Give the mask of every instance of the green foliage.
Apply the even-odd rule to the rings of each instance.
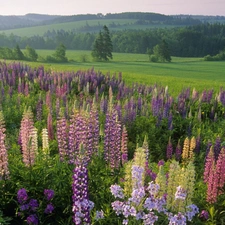
[[[25,51],[24,56],[25,54],[26,59],[28,59],[30,61],[35,61],[33,62],[37,61],[38,57],[38,55],[35,50],[35,49],[32,48],[28,45],[27,44]]]
[[[19,60],[23,60],[25,58],[23,53],[20,49],[19,45],[17,44],[15,48],[13,49],[14,59]]]
[[[98,61],[101,60],[108,61],[110,57],[111,60],[112,58],[112,53],[113,47],[109,31],[107,26],[104,26],[103,29],[103,31],[100,31],[99,34],[95,40],[93,47],[92,54],[93,59]]]
[[[157,45],[153,48],[153,51],[155,59],[157,59],[162,62],[171,62],[170,50],[169,49],[168,43],[164,40],[159,44]]]
[[[0,208],[0,224],[3,225],[9,225],[11,220],[12,219],[8,217],[4,217],[3,213]]]
[[[66,56],[66,49],[65,45],[61,43],[62,44],[58,45],[54,54],[55,59],[57,60],[55,61],[62,62],[67,62],[68,60]]]
[[[222,51],[214,56],[208,55],[207,54],[204,58],[205,61],[225,61],[225,50]]]

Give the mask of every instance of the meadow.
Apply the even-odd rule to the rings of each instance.
[[[169,224],[222,225],[225,221],[224,204],[225,194],[225,138],[225,90],[219,87],[223,82],[218,73],[222,74],[223,63],[206,63],[200,59],[190,58],[174,58],[174,62],[150,64],[143,55],[114,54],[115,61],[105,62],[81,62],[78,57],[89,52],[73,52],[68,52],[68,58],[75,61],[64,64],[46,64],[41,62],[33,63],[19,62],[0,62],[1,103],[0,122],[0,223],[6,225],[39,225],[63,225],[82,224],[103,225],[116,224],[165,225]],[[213,80],[218,76],[218,91],[213,84]],[[43,57],[51,52],[37,51]],[[194,85],[196,89],[186,85],[187,80]],[[206,72],[206,79],[202,78],[203,68]],[[212,67],[217,68],[218,72],[214,75]]]
[[[42,64],[47,68],[51,68],[55,71],[71,71],[91,69],[93,66],[98,72],[98,70],[105,74],[107,73],[116,74],[122,73],[127,85],[131,85],[136,82],[146,84],[160,84],[169,87],[171,93],[178,94],[183,88],[188,87],[195,88],[201,91],[212,88],[218,92],[221,87],[225,86],[225,79],[224,75],[225,71],[224,62],[209,62],[203,61],[203,58],[194,58],[172,57],[172,63],[150,63],[148,60],[148,55],[146,54],[113,53],[113,59],[108,62],[93,62],[90,51],[77,51],[67,50],[66,55],[69,60],[69,63],[63,64],[44,63],[40,62],[34,63],[29,63],[30,65],[35,66]],[[55,50],[37,50],[38,55],[42,57],[53,54]],[[86,62],[82,62],[84,57],[85,57]]]

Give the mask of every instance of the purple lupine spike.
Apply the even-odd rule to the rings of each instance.
[[[112,169],[117,168],[119,167],[120,159],[121,159],[120,154],[121,134],[121,125],[119,121],[117,119],[117,113],[115,109],[109,109],[107,112],[106,116],[104,138],[104,157],[105,161],[109,164]]]
[[[36,117],[37,121],[41,121],[42,119],[42,110],[43,102],[41,98],[39,98],[39,99],[36,106]]]
[[[168,130],[173,130],[173,116],[172,112],[169,113],[168,122]]]
[[[122,164],[126,163],[128,160],[128,136],[127,131],[125,125],[123,125],[122,133],[121,146],[122,160]]]
[[[180,140],[178,140],[178,141],[175,152],[176,160],[179,161],[180,161],[182,152],[182,148],[180,144]]]
[[[95,104],[93,103],[90,113],[90,114],[89,118],[88,123],[87,144],[88,159],[89,157],[89,160],[94,153],[96,155],[98,151],[99,139],[100,126],[99,123],[99,116],[98,111]]]
[[[50,113],[48,113],[47,123],[48,135],[49,140],[53,140],[54,138],[53,123],[52,118],[52,114]]]
[[[217,160],[220,152],[221,146],[221,138],[218,136],[216,139],[216,141],[214,145],[214,152],[215,160]]]
[[[73,171],[73,175],[72,180],[73,180],[72,185],[72,189],[73,193],[72,198],[73,205],[72,210],[73,214],[73,220],[74,224],[78,225],[85,224],[90,225],[91,223],[90,212],[93,207],[93,202],[89,201],[88,190],[88,171],[86,163],[82,160],[78,160],[80,161],[77,161],[76,165]]]
[[[170,137],[168,142],[166,155],[167,157],[167,159],[171,159],[172,157],[173,151],[173,147],[171,141],[171,137]]]
[[[60,158],[61,161],[64,161],[68,155],[68,140],[67,123],[66,118],[63,116],[57,120],[57,136],[58,146]]]
[[[88,144],[87,139],[88,132],[87,117],[85,114],[85,112],[80,113],[76,111],[70,121],[69,131],[68,146],[69,161],[70,163],[74,163],[76,159],[76,157],[79,151],[81,143],[84,147],[84,149],[86,149]]]

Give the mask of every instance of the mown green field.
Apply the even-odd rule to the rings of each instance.
[[[177,94],[184,88],[191,87],[201,91],[205,89],[213,89],[217,92],[223,86],[225,90],[225,66],[224,62],[207,62],[200,58],[184,58],[172,57],[172,63],[150,63],[146,54],[113,53],[113,59],[108,62],[96,62],[92,61],[91,52],[89,51],[68,51],[65,53],[70,61],[67,63],[59,63],[61,64],[38,62],[35,63],[27,62],[26,63],[36,67],[40,65],[44,65],[46,69],[50,69],[56,71],[74,71],[91,69],[93,66],[96,71],[100,71],[104,74],[108,73],[113,74],[117,74],[121,72],[127,84],[133,85],[132,83],[154,84],[156,83],[164,86],[168,85],[171,94]],[[38,56],[45,57],[48,55],[52,55],[55,51],[45,50],[37,50]],[[85,55],[87,62],[82,62],[81,58]]]

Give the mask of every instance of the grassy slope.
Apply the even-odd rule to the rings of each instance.
[[[63,29],[63,30],[67,31],[80,29],[82,27],[86,26],[87,22],[90,27],[94,26],[98,26],[100,23],[100,26],[106,25],[108,26],[113,23],[117,25],[121,25],[114,28],[110,26],[110,30],[118,30],[131,29],[135,29],[158,28],[165,28],[176,27],[173,25],[159,25],[161,24],[153,25],[137,25],[133,23],[137,21],[138,20],[132,19],[102,19],[100,20],[87,20],[83,21],[71,22],[55,24],[39,26],[23,28],[0,31],[0,33],[4,33],[7,35],[14,34],[22,37],[27,36],[25,37],[30,37],[36,35],[43,36],[45,32],[49,31],[48,30],[52,31],[54,29],[55,31]],[[97,28],[96,32],[99,32],[99,29]]]
[[[206,89],[213,89],[218,92],[221,86],[225,88],[225,71],[224,62],[208,62],[204,61],[200,58],[181,58],[173,57],[172,62],[170,63],[149,63],[147,55],[139,54],[113,53],[113,60],[108,62],[93,62],[89,51],[67,51],[67,58],[74,61],[66,64],[42,63],[43,62],[29,63],[33,66],[43,65],[47,68],[57,71],[69,71],[86,70],[94,67],[96,71],[100,71],[105,74],[109,72],[112,74],[122,72],[123,76],[127,84],[131,84],[135,82],[146,84],[153,84],[157,83],[165,86],[168,85],[171,93],[179,93],[183,88],[190,87],[195,88],[200,91]],[[43,57],[53,54],[55,51],[43,50],[37,50],[38,54]],[[86,55],[88,60],[87,62],[83,63],[80,59],[80,55]]]

